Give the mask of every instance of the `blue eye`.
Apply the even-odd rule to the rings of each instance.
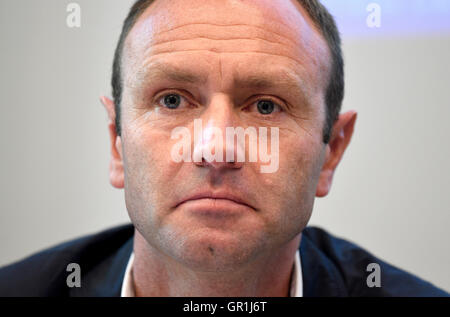
[[[271,114],[275,109],[275,105],[273,101],[269,100],[260,100],[257,104],[258,111],[262,114],[265,115]]]
[[[178,108],[181,102],[181,96],[176,94],[169,94],[165,96],[164,96],[163,100],[164,106],[165,106],[170,109],[174,109]]]

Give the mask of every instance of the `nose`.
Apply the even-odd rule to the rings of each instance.
[[[227,137],[227,128],[235,128],[239,123],[239,119],[234,110],[233,104],[227,96],[223,94],[218,94],[213,97],[210,102],[205,111],[199,119],[194,122],[194,149],[193,156],[195,164],[200,167],[208,167],[216,169],[241,169],[244,163],[241,157],[238,161],[238,151],[245,153],[245,148],[235,140],[234,133],[231,137]]]
[[[223,162],[211,161],[209,162],[205,160],[202,156],[202,160],[199,162],[195,162],[194,160],[194,164],[200,167],[206,167],[210,166],[210,167],[218,170],[221,169],[239,169],[243,166],[243,162],[237,162],[233,161],[229,162]]]

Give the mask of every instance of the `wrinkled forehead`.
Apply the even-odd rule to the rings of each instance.
[[[301,59],[317,77],[317,82],[327,83],[330,66],[330,56],[328,47],[323,37],[305,10],[296,0],[156,0],[140,17],[130,32],[125,43],[124,54],[124,68],[135,66],[139,67],[141,61],[153,52],[152,47],[165,42],[175,41],[187,35],[190,39],[199,37],[219,39],[235,38],[241,36],[258,39],[265,39],[281,45],[285,55],[295,60]]]

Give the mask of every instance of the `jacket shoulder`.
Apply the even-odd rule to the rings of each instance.
[[[304,229],[302,236],[311,242],[318,251],[332,263],[339,273],[350,296],[449,296],[449,294],[430,283],[404,270],[398,268],[380,259],[356,244],[335,236],[320,228],[316,227],[308,227]],[[370,277],[371,273],[379,270],[379,285],[374,285],[368,286],[368,277],[372,280],[373,275]]]
[[[127,224],[105,230],[98,233],[88,235],[65,242],[54,246],[36,253],[16,262],[1,268],[0,269],[0,296],[68,296],[70,290],[65,283],[68,275],[67,266],[71,263],[83,264],[82,268],[84,272],[88,271],[93,268],[100,262],[118,249],[133,236],[134,228],[131,224]]]

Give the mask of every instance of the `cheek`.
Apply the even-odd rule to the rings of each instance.
[[[292,134],[280,139],[280,168],[278,173],[274,174],[276,181],[280,187],[279,193],[283,196],[279,200],[282,205],[281,210],[286,210],[286,225],[289,226],[289,222],[296,223],[302,222],[305,225],[311,214],[315,196],[316,188],[323,162],[323,147],[321,142],[317,142],[315,138],[297,134]]]
[[[315,193],[315,187],[317,183],[323,161],[323,146],[321,141],[317,142],[318,138],[299,136],[301,137],[287,138],[286,141],[281,150],[281,154],[285,161],[286,168],[286,172],[289,176],[286,177],[289,181],[291,187],[296,188],[302,193],[308,193],[312,191]]]
[[[170,152],[171,144],[170,133],[162,129],[158,129],[153,126],[145,127],[144,123],[134,127],[132,129],[124,130],[123,135],[124,141],[125,163],[126,176],[130,183],[138,180],[145,181],[146,185],[162,181],[161,177],[167,173],[168,166],[173,162],[170,159]]]
[[[123,131],[124,155],[125,187],[125,195],[127,207],[131,218],[141,217],[140,221],[135,222],[149,221],[148,217],[155,217],[154,211],[159,209],[166,204],[167,197],[171,197],[172,193],[172,187],[169,180],[173,178],[174,168],[174,164],[170,159],[170,135],[168,136],[164,133],[159,133],[154,130],[147,129],[143,131],[134,130],[132,134],[128,131]]]

